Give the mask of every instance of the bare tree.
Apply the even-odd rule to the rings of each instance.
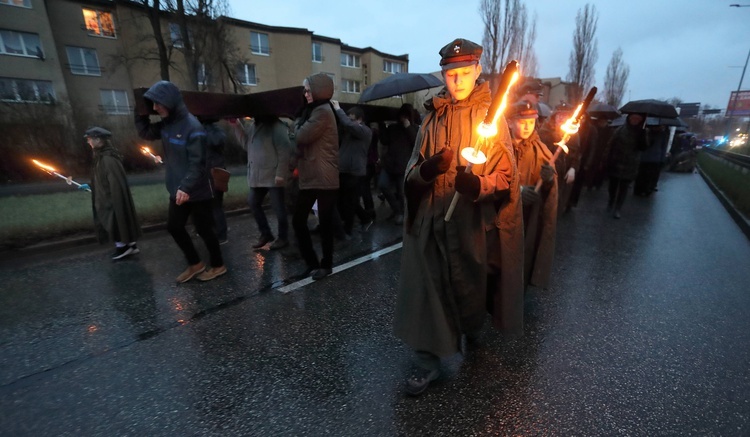
[[[479,11],[484,25],[484,32],[482,43],[484,50],[482,62],[483,72],[493,77],[498,74],[511,59],[518,59],[526,76],[536,72],[536,56],[533,49],[533,45],[536,37],[536,15],[532,18],[531,26],[528,25],[528,15],[526,7],[520,0],[481,0]]]
[[[629,66],[623,62],[623,53],[622,49],[618,47],[613,54],[607,68],[604,82],[604,98],[606,103],[619,108],[622,102],[627,85],[629,74]]]
[[[579,9],[576,18],[576,28],[573,35],[573,48],[570,55],[569,62],[569,71],[567,80],[573,84],[572,91],[569,97],[572,103],[576,103],[580,101],[584,93],[593,86],[595,70],[594,66],[598,58],[598,54],[596,34],[598,19],[598,14],[595,6],[591,4],[586,4],[583,9]]]

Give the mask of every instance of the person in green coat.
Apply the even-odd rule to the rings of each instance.
[[[136,241],[142,234],[132,197],[119,153],[110,141],[111,132],[101,127],[92,127],[86,131],[84,137],[93,151],[94,156],[90,187],[84,183],[79,189],[91,188],[92,194],[92,205],[94,222],[98,241],[103,244],[107,241],[115,242],[115,250],[111,257],[115,261],[140,253]]]
[[[466,160],[459,155],[462,149],[475,146],[479,139],[477,127],[484,119],[492,99],[488,83],[480,80],[482,47],[466,39],[455,39],[440,51],[445,88],[430,101],[431,107],[419,131],[412,156],[406,167],[404,191],[406,202],[401,271],[394,320],[394,333],[416,352],[416,374],[406,380],[406,394],[419,396],[440,374],[441,359],[461,352],[464,338],[470,342],[477,339],[487,315],[488,288],[493,289],[493,321],[496,326],[504,324],[495,318],[505,311],[503,304],[510,301],[522,304],[505,313],[513,313],[517,324],[523,317],[523,222],[516,165],[507,125],[502,117],[498,121],[498,133],[483,150],[487,157],[485,164],[475,165],[470,173],[465,171]],[[444,218],[455,193],[461,195],[450,222]],[[502,296],[507,292],[514,296]]]

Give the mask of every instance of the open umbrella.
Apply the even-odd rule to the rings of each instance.
[[[619,109],[621,113],[636,113],[647,114],[648,116],[666,118],[677,118],[678,114],[674,106],[666,102],[653,99],[647,99],[643,100],[637,100],[629,102]]]
[[[647,117],[646,124],[650,126],[657,125],[669,126],[682,127],[686,127],[689,125],[680,118],[667,118],[651,117]]]
[[[538,116],[541,118],[546,118],[550,116],[552,112],[552,110],[549,105],[543,102],[538,102]]]
[[[391,97],[435,87],[442,86],[443,82],[432,74],[409,73],[396,73],[366,88],[363,92],[359,100],[360,103]]]
[[[620,114],[617,109],[613,106],[602,102],[592,104],[588,109],[587,112],[591,117],[601,118],[611,120],[618,118]]]

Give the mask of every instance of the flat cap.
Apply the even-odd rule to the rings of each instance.
[[[94,137],[107,138],[112,136],[111,132],[103,128],[99,127],[90,127],[85,133],[83,138]]]
[[[440,65],[443,71],[478,64],[482,54],[483,50],[481,46],[471,41],[462,38],[458,38],[443,47],[439,53],[441,57]]]
[[[526,100],[520,100],[512,105],[508,108],[507,117],[509,119],[528,119],[532,118],[534,119],[538,118],[538,111],[534,104]]]

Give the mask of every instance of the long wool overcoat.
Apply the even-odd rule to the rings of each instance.
[[[523,234],[518,178],[507,126],[501,116],[497,135],[484,150],[488,157],[486,164],[474,166],[473,171],[480,179],[480,192],[477,200],[461,196],[451,220],[447,223],[444,218],[455,192],[456,165],[466,165],[466,160],[459,158],[461,149],[475,146],[478,140],[477,127],[484,118],[491,99],[488,85],[480,82],[468,98],[454,103],[445,89],[431,101],[434,109],[427,115],[421,128],[405,175],[406,213],[401,272],[394,321],[394,333],[415,351],[427,351],[439,356],[449,356],[460,350],[461,334],[477,332],[486,316],[488,276],[493,266],[502,271],[490,284],[497,305],[510,300],[500,294],[512,295],[516,304],[520,301],[521,307],[505,308],[496,312],[495,325],[508,320],[499,320],[507,309],[512,313],[516,324],[522,323],[523,304]],[[420,170],[422,162],[449,146],[455,153],[449,171],[431,181],[421,179]]]

